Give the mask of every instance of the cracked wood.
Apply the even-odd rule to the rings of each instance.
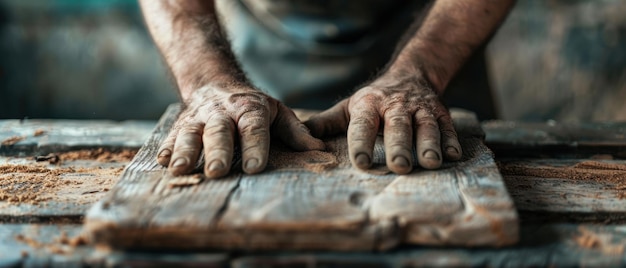
[[[381,138],[376,144],[374,161],[379,164],[368,173],[351,168],[346,154],[347,148],[345,137],[336,137],[326,141],[329,151],[311,154],[291,152],[273,141],[271,157],[290,160],[271,162],[266,172],[254,176],[241,173],[236,162],[231,176],[217,180],[204,180],[197,184],[184,187],[167,187],[171,179],[155,161],[156,150],[178,114],[180,107],[174,104],[167,110],[150,138],[127,168],[115,188],[87,213],[84,229],[95,243],[115,248],[196,250],[209,248],[254,250],[267,249],[384,250],[402,244],[481,246],[501,246],[517,242],[518,230],[517,215],[490,152],[482,142],[484,135],[474,115],[463,111],[452,112],[464,151],[463,160],[445,164],[441,169],[432,171],[417,169],[410,174],[400,176],[387,172]]]

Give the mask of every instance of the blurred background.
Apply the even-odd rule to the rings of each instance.
[[[0,118],[62,118],[85,119],[157,119],[168,104],[178,101],[171,80],[144,26],[137,3],[129,0],[0,0]],[[488,47],[488,63],[491,87],[495,90],[501,119],[541,121],[551,119],[561,121],[585,121],[626,120],[626,0],[520,0]]]

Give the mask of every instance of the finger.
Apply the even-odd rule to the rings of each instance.
[[[442,148],[446,159],[455,161],[461,159],[462,155],[462,148],[458,140],[458,136],[455,130],[450,114],[446,112],[438,118],[438,122],[441,135]]]
[[[263,107],[264,108],[249,111],[242,114],[237,123],[240,139],[242,153],[243,167],[244,172],[251,174],[260,172],[266,167],[269,151],[270,135],[269,126],[270,122],[267,108]]]
[[[384,118],[385,122],[384,129],[384,140],[386,160],[387,167],[392,171],[398,174],[405,174],[410,172],[412,168],[411,155],[411,150],[413,141],[412,120],[408,113],[399,109],[386,111]]]
[[[347,137],[350,159],[353,165],[361,169],[367,169],[371,166],[372,154],[379,126],[380,117],[374,107],[362,105],[360,107],[356,107],[350,111],[350,120],[347,132]]]
[[[318,114],[313,116],[308,120],[304,124],[310,129],[311,133],[314,137],[321,137],[330,136],[345,132],[348,126],[349,117],[347,113],[348,99],[345,99],[332,107]]]
[[[204,145],[205,161],[204,173],[209,178],[217,178],[226,175],[230,170],[233,156],[235,128],[234,122],[230,118],[223,116],[216,116],[209,119],[205,125],[202,140]]]
[[[318,150],[324,150],[325,146],[324,142],[312,136],[311,135],[308,128],[297,118],[293,111],[282,104],[279,104],[278,108],[279,110],[273,126],[274,131],[284,143],[294,149],[299,151]]]
[[[174,146],[176,134],[179,132],[173,129],[162,142],[157,152],[157,161],[160,165],[164,166],[168,166],[170,162]]]
[[[200,154],[202,146],[202,140],[203,124],[197,123],[183,126],[178,132],[174,145],[172,160],[169,165],[169,172],[174,176],[187,174],[193,170]]]
[[[422,109],[417,112],[415,117],[417,129],[416,142],[416,147],[419,165],[427,169],[435,169],[440,167],[442,162],[441,156],[440,135],[439,127],[435,118],[432,113],[424,109]]]

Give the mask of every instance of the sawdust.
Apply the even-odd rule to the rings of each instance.
[[[34,162],[27,164],[8,164],[0,165],[0,201],[4,201],[10,204],[29,204],[36,205],[43,201],[70,202],[74,204],[89,204],[96,201],[99,193],[107,192],[112,186],[123,170],[123,165],[117,164],[106,164],[117,166],[103,167],[95,166],[81,167],[68,164],[63,166],[63,161],[70,162],[80,160],[93,160],[108,163],[128,163],[134,156],[137,151],[128,149],[115,152],[109,151],[102,148],[97,149],[73,151],[36,157],[34,161],[48,161],[49,163]]]
[[[578,228],[579,234],[578,236],[574,238],[575,243],[582,248],[599,250],[606,255],[620,255],[624,253],[625,245],[617,243],[612,243],[612,235],[608,234],[600,234],[587,229],[582,226]]]
[[[333,154],[328,152],[316,151],[294,152],[284,146],[277,145],[270,151],[268,164],[268,168],[279,169],[305,169],[316,173],[320,173],[328,170],[337,167],[339,163],[336,156]]]
[[[75,198],[88,190],[95,192],[106,192],[114,183],[116,178],[121,174],[123,167],[112,167],[108,168],[92,167],[59,167],[38,163],[32,164],[8,164],[0,165],[0,201],[4,201],[10,204],[18,204],[23,203],[35,205],[43,201],[53,200],[54,201],[69,201],[73,203],[90,202],[96,201],[87,197]]]
[[[1,142],[1,145],[6,146],[10,146],[15,144],[25,139],[27,137],[21,136],[13,136],[6,139]]]
[[[38,129],[33,132],[33,137],[36,137],[44,135],[46,132],[46,131],[42,129]]]
[[[594,161],[584,161],[573,165],[558,167],[552,166],[532,165],[521,163],[499,163],[499,169],[503,175],[532,176],[542,178],[557,178],[577,180],[586,180],[607,183],[614,185],[613,189],[618,190],[626,190],[626,164],[609,163]]]
[[[135,155],[137,151],[136,150],[126,149],[121,150],[118,152],[114,152],[107,150],[103,148],[99,148],[95,149],[85,150],[80,150],[61,153],[57,154],[62,161],[79,160],[95,160],[101,162],[127,162],[131,160]]]
[[[170,188],[191,186],[199,184],[203,180],[203,176],[200,174],[192,174],[194,175],[187,176],[183,176],[173,177],[168,180],[168,187]]]
[[[20,234],[16,235],[14,238],[17,242],[23,243],[34,249],[46,249],[49,253],[61,255],[65,255],[70,253],[76,248],[83,245],[87,245],[87,240],[83,235],[78,235],[73,237],[69,237],[66,232],[62,231],[58,237],[52,239],[52,242],[46,243],[30,237]],[[22,252],[22,256],[28,256],[28,252]]]

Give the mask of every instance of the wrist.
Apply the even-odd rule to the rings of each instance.
[[[198,89],[207,90],[214,90],[231,91],[240,90],[243,88],[253,88],[242,72],[237,70],[227,71],[223,68],[221,72],[214,70],[220,68],[199,68],[193,72],[190,72],[184,75],[177,76],[176,80],[182,100],[186,103],[194,94]]]

